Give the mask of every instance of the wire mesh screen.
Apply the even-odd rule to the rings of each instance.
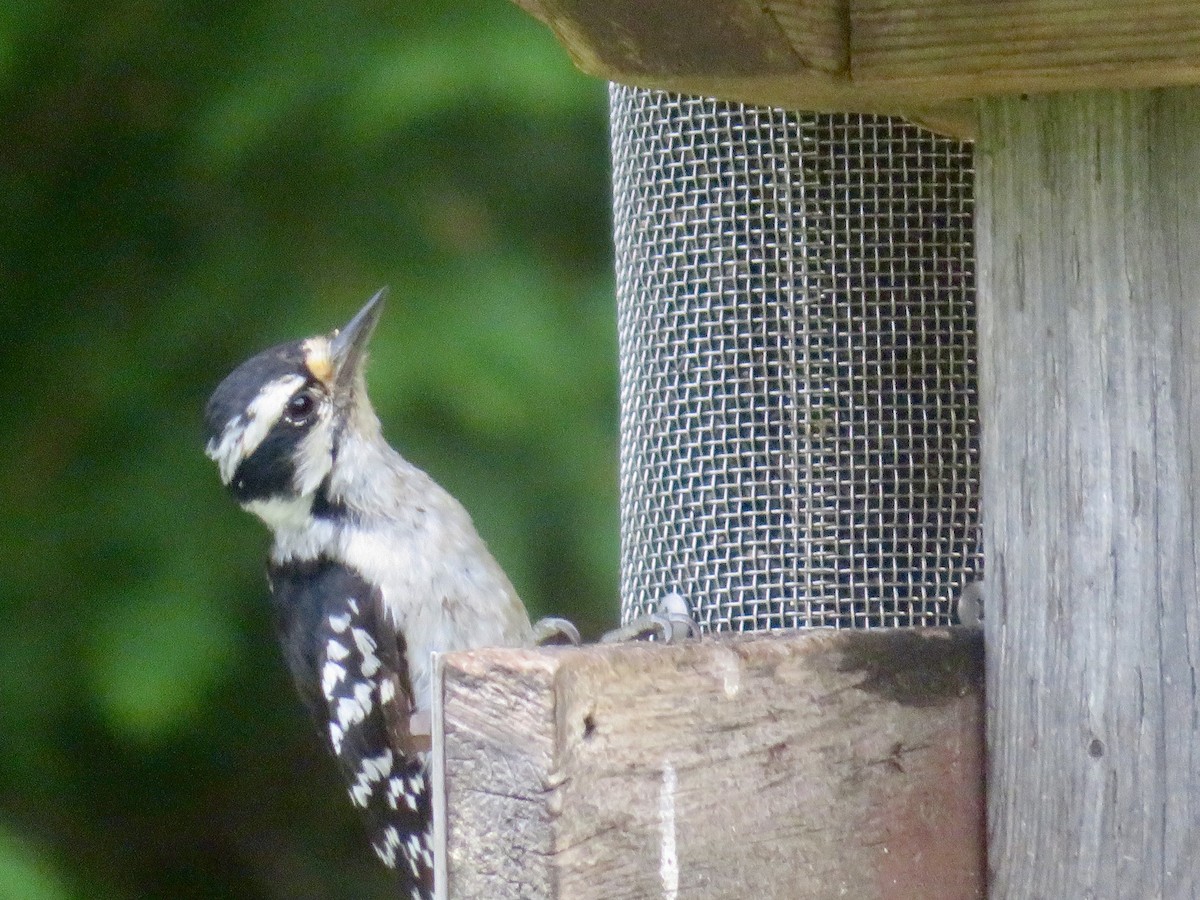
[[[752,630],[811,626],[866,627],[952,624],[956,599],[982,572],[978,519],[978,463],[971,159],[969,147],[895,119],[863,115],[794,113],[616,86],[611,91],[621,378],[622,610],[625,621],[651,610],[668,593],[682,594],[704,630]]]

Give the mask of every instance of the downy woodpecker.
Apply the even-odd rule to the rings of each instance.
[[[242,507],[260,517],[274,533],[268,569],[274,611],[287,665],[347,785],[351,801],[365,814],[375,853],[401,877],[405,895],[420,900],[433,894],[433,862],[426,766],[428,736],[412,726],[427,716],[430,702],[431,652],[474,647],[531,645],[539,635],[507,577],[490,554],[463,507],[427,475],[388,446],[367,396],[363,371],[367,344],[381,311],[384,291],[377,293],[340,332],[272,347],[241,364],[218,386],[207,405],[208,455],[217,463],[223,483]],[[555,619],[549,631],[571,628]]]

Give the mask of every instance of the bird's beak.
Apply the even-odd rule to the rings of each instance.
[[[365,359],[367,346],[382,310],[387,291],[386,287],[379,290],[350,321],[347,325],[335,334],[330,343],[330,356],[333,366],[333,396],[347,403],[352,396],[356,379],[362,368]]]

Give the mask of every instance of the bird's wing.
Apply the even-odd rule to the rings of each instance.
[[[361,583],[361,590],[351,591],[323,618],[319,630],[320,649],[318,654],[320,689],[327,710],[328,738],[354,805],[362,810],[370,829],[372,846],[385,864],[396,869],[408,886],[432,892],[431,804],[422,742],[411,734],[410,720],[414,707],[402,645],[390,628],[382,627],[378,594]]]
[[[431,804],[426,775],[427,739],[413,735],[410,723],[414,705],[402,640],[383,620],[379,592],[349,566],[324,558],[305,562],[272,563],[268,571],[283,653],[299,692],[340,769],[352,801],[364,814],[375,851],[386,864],[396,870],[404,889],[401,896],[422,898],[432,896]]]

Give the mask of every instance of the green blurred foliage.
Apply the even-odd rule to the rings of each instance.
[[[62,875],[56,871],[48,853],[36,851],[6,828],[0,825],[0,896],[18,898],[25,900],[65,900],[74,895],[64,882]]]
[[[388,896],[388,886],[293,695],[274,643],[264,595],[265,530],[228,500],[202,450],[200,416],[207,394],[231,367],[263,346],[337,326],[383,283],[393,296],[376,338],[369,381],[390,440],[461,498],[535,614],[563,613],[592,633],[616,619],[616,387],[604,87],[577,74],[546,31],[504,0],[409,2],[244,0],[240,3],[28,0],[0,5],[0,326],[4,385],[0,602],[5,630],[0,645],[0,898],[147,897],[322,898]]]

